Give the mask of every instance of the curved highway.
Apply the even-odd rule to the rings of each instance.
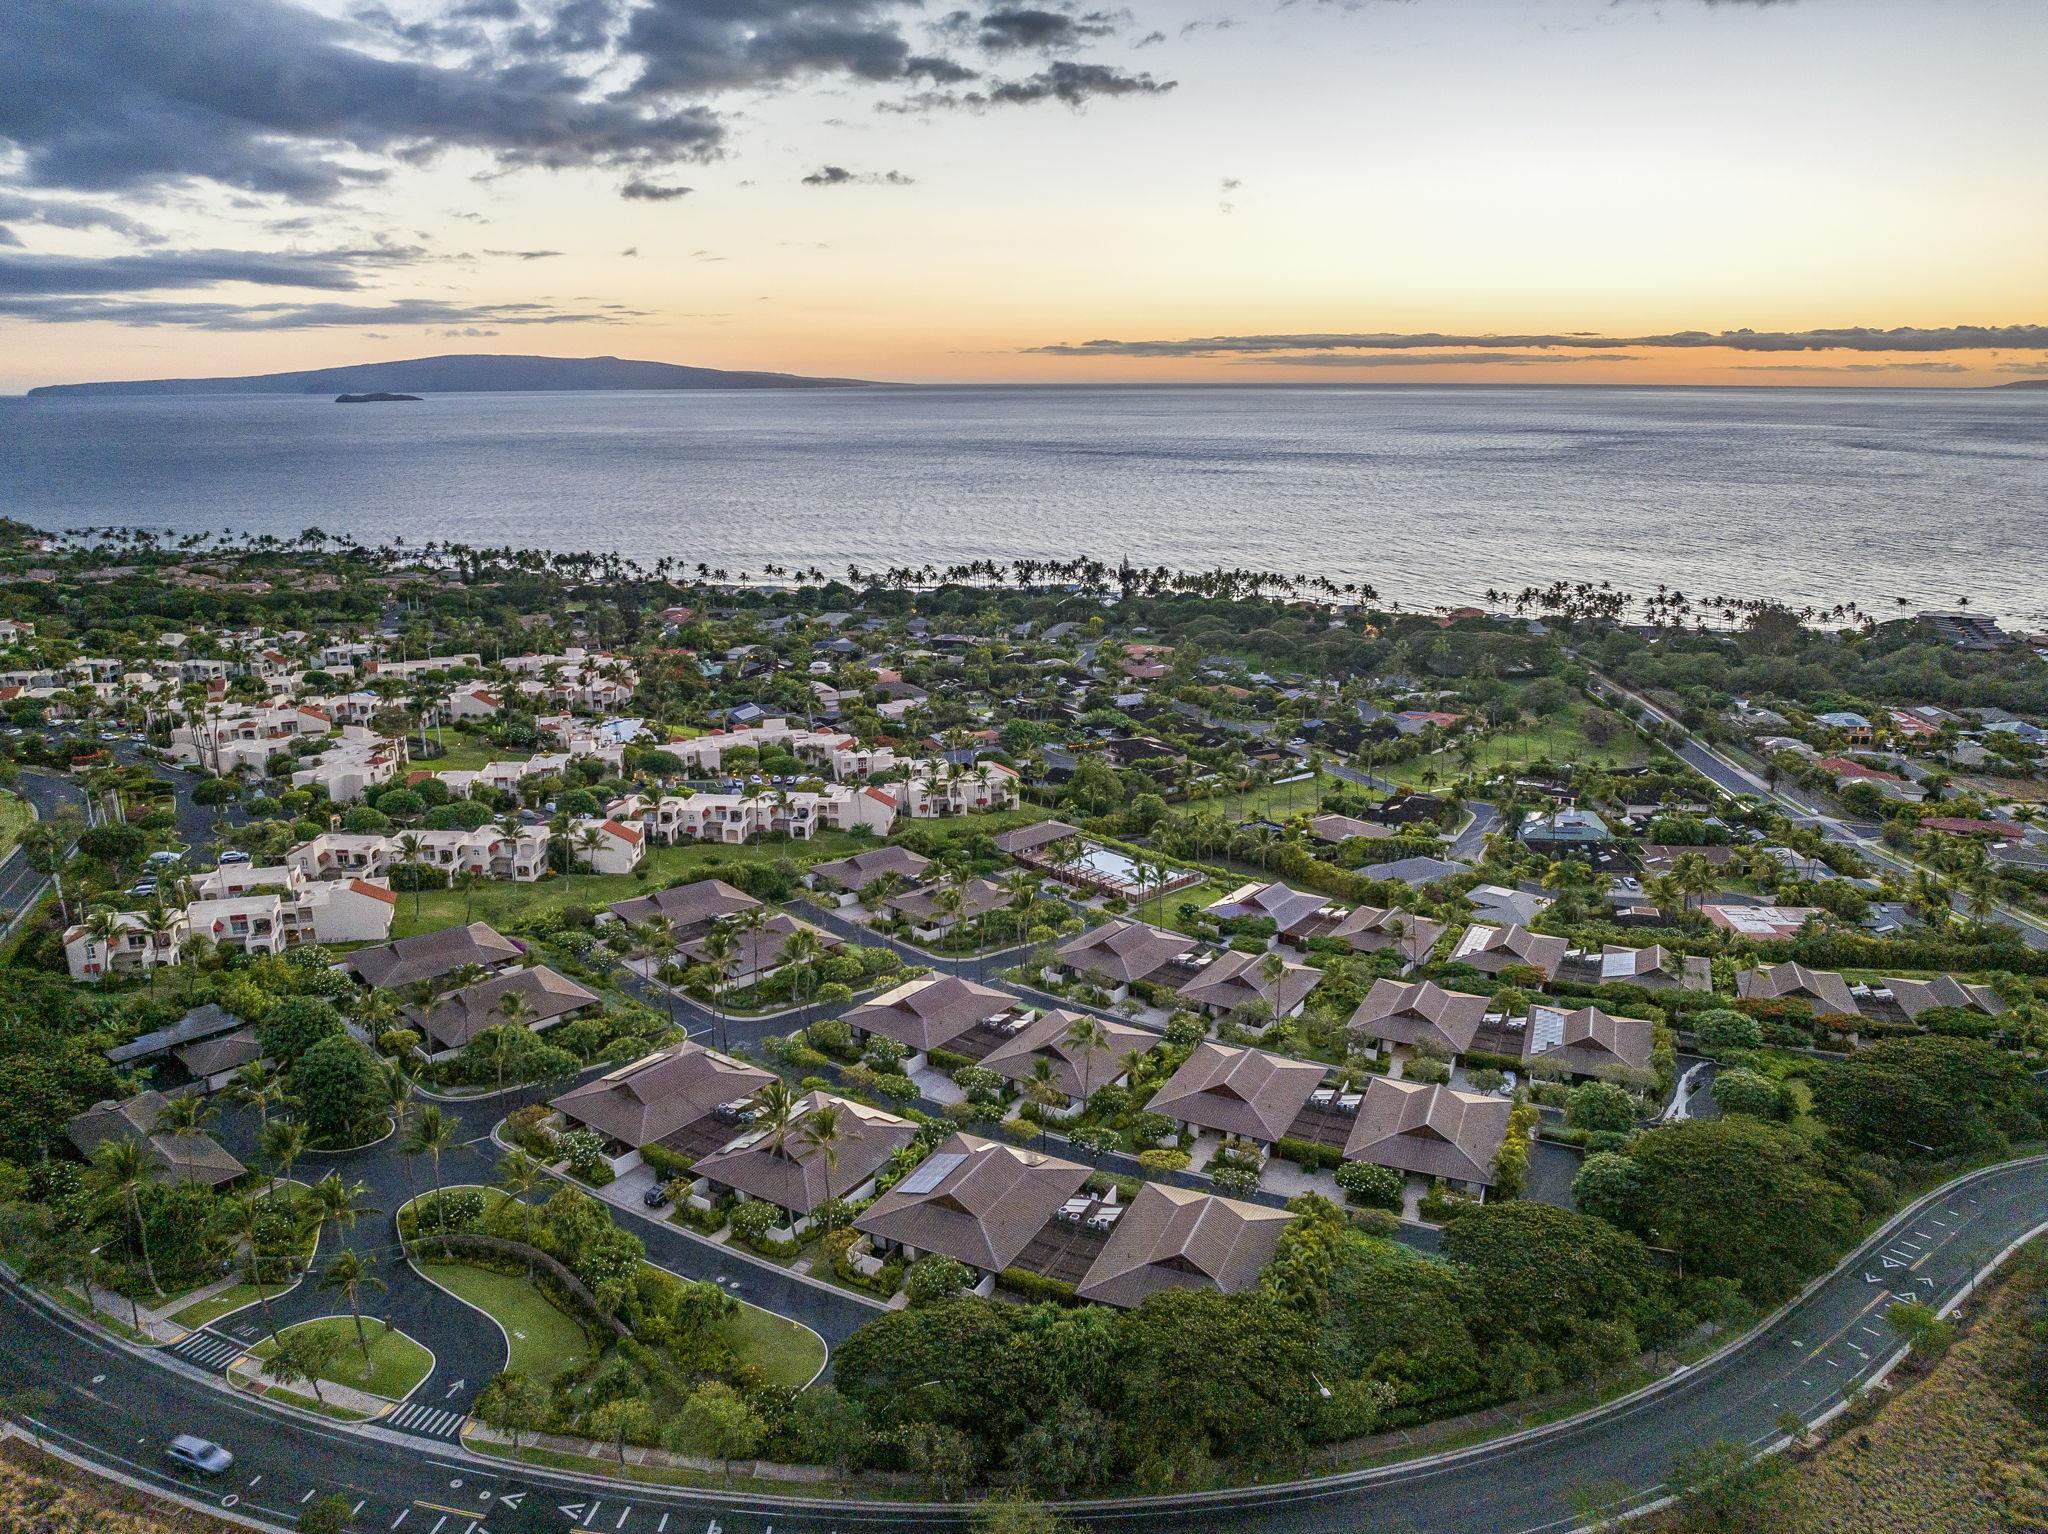
[[[1573,1526],[1573,1496],[1594,1478],[1626,1488],[1630,1502],[1653,1498],[1674,1456],[1715,1438],[1770,1446],[1787,1411],[1814,1421],[1880,1370],[1897,1349],[1883,1316],[1896,1297],[1950,1303],[2009,1245],[2048,1222],[2048,1156],[1974,1173],[1912,1205],[1791,1307],[1707,1363],[1581,1417],[1432,1459],[1327,1478],[1192,1496],[1076,1504],[1074,1512],[1093,1527],[1165,1532],[1229,1524],[1250,1534],[1377,1528],[1468,1534],[1531,1534]],[[919,1530],[959,1522],[962,1508],[927,1504],[847,1503],[639,1485],[503,1463],[426,1436],[344,1427],[235,1396],[199,1369],[101,1337],[58,1309],[10,1285],[0,1295],[0,1350],[10,1361],[12,1409],[61,1446],[121,1473],[285,1526],[312,1496],[339,1491],[355,1509],[356,1527],[402,1534],[502,1534],[508,1530],[606,1529],[621,1534],[810,1534],[849,1529]],[[212,1485],[172,1475],[160,1457],[166,1437],[181,1430],[211,1436],[236,1452],[233,1472]]]

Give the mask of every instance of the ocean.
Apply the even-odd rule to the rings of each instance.
[[[325,398],[0,400],[0,512],[51,529],[114,523],[169,531],[348,532],[359,538],[603,550],[758,574],[764,564],[843,568],[1085,556],[1188,568],[1248,567],[1371,583],[1388,599],[1425,608],[1558,579],[1784,601],[1825,610],[1852,601],[1877,614],[1957,603],[2031,626],[2048,625],[2040,558],[2048,523],[2048,393],[2024,391],[1496,388],[984,388],[764,392],[441,396],[416,404],[340,406]]]

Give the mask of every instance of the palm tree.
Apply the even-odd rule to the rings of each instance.
[[[332,1225],[339,1233],[354,1226],[359,1216],[380,1212],[362,1206],[361,1201],[370,1192],[363,1182],[347,1183],[336,1173],[331,1173],[313,1185],[313,1195],[321,1227]]]
[[[494,1010],[503,1021],[503,1026],[493,1030],[496,1035],[493,1048],[493,1056],[496,1073],[496,1091],[501,1094],[504,1089],[504,1064],[511,1037],[508,1030],[523,1028],[539,1015],[522,994],[514,990],[507,990],[500,998]]]
[[[475,869],[465,868],[455,876],[455,885],[464,895],[464,919],[465,925],[471,922],[474,892],[483,882],[483,876]]]
[[[157,1132],[182,1135],[201,1135],[206,1133],[205,1124],[212,1112],[211,1106],[200,1093],[194,1091],[181,1093],[168,1099],[158,1117],[155,1125]]]
[[[523,1150],[513,1147],[498,1162],[498,1185],[519,1207],[521,1214],[521,1239],[524,1244],[531,1246],[532,1205],[527,1202],[528,1195],[546,1179],[545,1168]]]
[[[281,1119],[264,1125],[259,1137],[259,1146],[264,1158],[272,1164],[273,1172],[267,1191],[274,1194],[280,1172],[286,1181],[290,1180],[292,1167],[305,1150],[308,1138],[306,1126],[299,1122]]]
[[[807,1026],[809,1005],[816,981],[815,963],[824,953],[822,941],[815,931],[800,925],[786,940],[780,957],[783,964],[791,970],[793,983],[802,985],[802,1019]]]
[[[382,1063],[383,1085],[391,1111],[394,1129],[402,1147],[407,1137],[407,1125],[415,1083],[403,1060],[387,1060]],[[415,1185],[412,1173],[412,1160],[401,1154],[400,1164],[406,1178],[407,1202],[411,1203],[415,1196]],[[405,1247],[402,1227],[400,1233],[401,1250]]]
[[[388,1286],[370,1273],[375,1259],[345,1247],[329,1259],[323,1270],[320,1285],[323,1289],[340,1292],[348,1303],[364,1362],[365,1373],[369,1368],[370,1352],[361,1314],[361,1297],[365,1288],[384,1290]]]
[[[723,990],[737,961],[738,943],[733,931],[721,924],[708,933],[700,945],[702,961],[712,972],[711,998],[714,1014],[719,1022],[721,1050],[727,1047],[726,1021],[722,1009]]]
[[[772,1153],[780,1154],[784,1151],[796,1113],[797,1100],[786,1082],[778,1078],[763,1087],[757,1100],[766,1129],[766,1142]]]
[[[1265,998],[1276,1019],[1279,1014],[1278,1000],[1281,984],[1285,979],[1288,971],[1287,963],[1278,952],[1269,951],[1261,960],[1258,966],[1258,973],[1266,988]]]
[[[828,1199],[832,1196],[832,1174],[837,1171],[838,1161],[837,1147],[842,1137],[840,1110],[835,1104],[827,1103],[815,1106],[803,1120],[797,1136],[801,1146],[820,1155],[826,1167],[825,1192]]]
[[[405,1156],[428,1155],[433,1173],[437,1220],[442,1238],[442,1252],[446,1255],[444,1202],[441,1197],[441,1157],[455,1142],[455,1123],[436,1105],[429,1104],[421,1113],[401,1148]]]
[[[408,831],[399,836],[396,844],[401,864],[414,869],[413,890],[415,897],[415,920],[420,916],[421,882],[417,875],[417,868],[422,859],[425,845],[418,834]]]
[[[139,1188],[150,1179],[152,1168],[140,1142],[132,1139],[109,1139],[98,1145],[93,1155],[94,1180],[105,1200],[119,1203],[128,1217],[153,1292],[161,1298],[164,1293],[155,1273],[146,1230],[139,1206]]]
[[[585,825],[575,833],[572,839],[573,851],[582,853],[591,865],[594,873],[594,855],[604,844],[604,834],[596,825]],[[570,859],[572,878],[575,860],[573,854]]]
[[[1106,1051],[1109,1042],[1106,1028],[1097,1018],[1078,1013],[1061,1036],[1061,1042],[1078,1060],[1083,1099],[1090,1097],[1093,1090],[1092,1075],[1096,1058]]]
[[[263,1277],[263,1244],[268,1216],[264,1201],[253,1194],[244,1194],[229,1200],[226,1211],[227,1230],[242,1242],[245,1256],[245,1278],[256,1290],[265,1318],[266,1327],[274,1342],[277,1338],[277,1328],[271,1311],[269,1288]]]

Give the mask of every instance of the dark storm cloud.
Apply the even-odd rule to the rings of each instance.
[[[1930,328],[1827,328],[1799,331],[1686,331],[1644,336],[1612,336],[1589,333],[1505,335],[1469,335],[1430,333],[1326,333],[1220,336],[1174,340],[1094,340],[1026,348],[1026,352],[1059,356],[1158,357],[1247,355],[1315,351],[1401,351],[1430,348],[1612,350],[1619,348],[1677,349],[1723,348],[1749,352],[1782,353],[1836,350],[1867,352],[1936,352],[2048,346],[2048,325],[1962,326]]]
[[[7,46],[0,48],[0,136],[20,151],[24,181],[35,186],[134,191],[203,179],[248,191],[321,201],[386,173],[342,158],[346,151],[420,161],[447,147],[484,150],[503,168],[661,165],[713,154],[723,131],[706,109],[590,98],[591,81],[574,69],[537,60],[509,66],[472,58],[459,67],[376,56],[356,45],[362,33],[280,0],[152,0],[0,0]]]
[[[0,294],[78,295],[184,289],[234,283],[340,291],[358,288],[363,267],[401,264],[425,254],[414,247],[379,247],[370,249],[311,253],[268,253],[220,250],[154,251],[110,257],[27,254],[0,257]]]
[[[802,185],[820,187],[851,185],[881,185],[904,186],[915,184],[915,178],[895,170],[879,173],[859,173],[837,165],[827,165],[802,178]]]
[[[691,194],[694,189],[688,186],[658,184],[639,178],[634,178],[625,183],[620,190],[620,196],[626,200],[654,202],[664,202],[676,200]]]
[[[563,323],[617,324],[640,317],[636,311],[610,306],[582,313],[539,303],[474,304],[418,299],[363,305],[318,302],[244,305],[209,301],[110,300],[76,297],[0,295],[0,316],[50,323],[110,322],[139,327],[169,327],[224,332],[247,332],[371,326],[539,325]]]

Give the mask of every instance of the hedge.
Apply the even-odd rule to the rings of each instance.
[[[1032,1301],[1045,1301],[1073,1305],[1081,1303],[1074,1285],[1020,1268],[1011,1267],[1000,1271],[996,1279],[997,1286]]]
[[[1333,1168],[1343,1163],[1344,1157],[1342,1147],[1285,1136],[1277,1142],[1276,1149],[1278,1155],[1310,1171]]]

